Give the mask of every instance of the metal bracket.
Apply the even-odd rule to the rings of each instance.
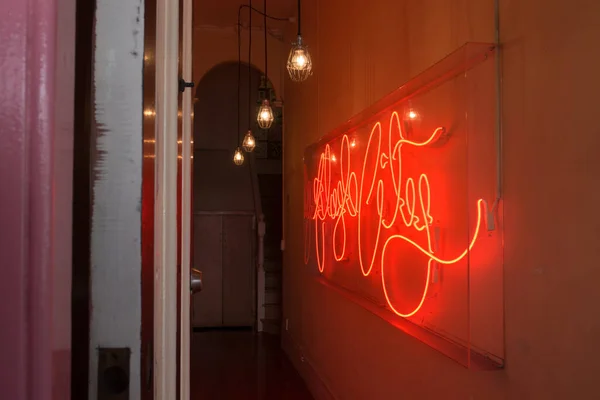
[[[202,289],[203,284],[202,279],[202,272],[196,269],[192,268],[191,270],[190,283],[190,288],[191,294],[199,293]]]
[[[178,84],[179,92],[184,93],[186,88],[192,88],[194,87],[194,83],[192,82],[187,82],[182,78],[180,78],[178,82]]]

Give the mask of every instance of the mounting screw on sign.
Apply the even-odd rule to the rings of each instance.
[[[179,92],[184,92],[186,88],[192,88],[194,87],[194,83],[192,82],[186,82],[184,79],[180,78],[178,84]]]

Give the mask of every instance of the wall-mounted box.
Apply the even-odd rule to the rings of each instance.
[[[129,400],[130,372],[130,358],[131,352],[129,348],[98,348],[98,387],[97,400]]]

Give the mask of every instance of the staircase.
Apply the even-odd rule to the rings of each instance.
[[[261,200],[262,210],[266,227],[264,241],[265,296],[263,305],[265,313],[265,317],[261,320],[263,324],[263,331],[267,333],[276,334],[280,334],[281,329],[282,309],[281,302],[282,292],[282,254],[281,250],[282,228],[282,174],[258,174],[258,181]]]

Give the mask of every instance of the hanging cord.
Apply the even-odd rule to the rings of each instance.
[[[297,3],[298,10],[297,15],[298,23],[297,36],[301,36],[301,0],[298,0]]]
[[[238,56],[238,65],[237,88],[237,138],[236,149],[239,145],[240,141],[240,111],[241,89],[241,29],[240,12],[238,12],[238,25],[237,34]]]
[[[263,16],[264,22],[263,20],[264,26],[264,42],[265,48],[264,52],[265,72],[265,94],[267,97],[267,90],[268,70],[268,66],[267,47],[268,49],[267,42],[267,16],[266,18],[267,12],[267,0],[264,0],[263,5],[263,12],[264,10]]]
[[[241,20],[241,10],[248,8],[250,17],[249,28],[249,43],[250,41],[249,50],[249,73],[251,70],[251,59],[250,61],[251,53],[251,15],[253,11],[263,16],[263,17],[278,21],[294,21],[290,18],[278,17],[267,14],[265,8],[264,12],[257,9],[252,6],[251,0],[250,0],[249,4],[243,4],[239,6],[238,11],[238,61],[238,82],[242,82],[241,81],[241,31],[242,27]],[[249,78],[249,109],[250,107],[251,100],[250,93],[250,76]],[[240,91],[240,84],[238,83],[238,98],[241,98]],[[251,122],[250,109],[249,112],[249,127],[251,126]],[[239,99],[238,101],[238,125],[239,123]],[[267,71],[265,65],[265,76]],[[239,128],[238,130],[238,137],[239,135]]]
[[[251,89],[251,69],[252,65],[251,60],[252,35],[252,12],[249,12],[249,37],[248,60],[248,130],[251,130]],[[248,6],[251,11],[252,9],[252,0],[249,0],[249,4]]]
[[[293,18],[276,17],[276,16],[269,15],[265,12],[263,12],[247,4],[244,4],[239,6],[238,15],[238,19],[239,21],[239,16],[242,9],[247,8],[248,8],[257,13],[266,17],[267,18],[278,21],[289,21],[287,22],[293,21]]]

